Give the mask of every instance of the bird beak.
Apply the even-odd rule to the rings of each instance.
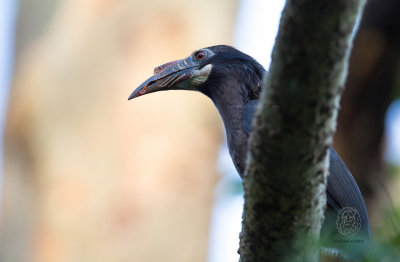
[[[183,87],[178,87],[179,84],[191,77],[194,70],[195,65],[192,64],[185,59],[170,62],[157,67],[154,70],[154,75],[141,84],[138,88],[135,89],[129,97],[128,100],[147,94],[154,92],[166,90],[179,89],[188,89]]]

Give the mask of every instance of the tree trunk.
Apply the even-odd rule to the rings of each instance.
[[[264,90],[250,140],[250,156],[244,181],[245,201],[240,247],[241,262],[260,261],[317,261],[319,232],[322,224],[326,202],[325,193],[328,165],[328,150],[336,124],[336,119],[340,97],[346,74],[350,39],[356,20],[364,1],[358,0],[321,1],[315,0],[288,0],[282,14],[279,31],[272,55],[272,62],[268,76],[264,83]]]

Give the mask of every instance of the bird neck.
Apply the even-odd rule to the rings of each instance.
[[[227,135],[231,132],[238,129],[242,129],[242,117],[243,109],[246,103],[250,100],[247,95],[243,95],[248,91],[243,87],[236,84],[231,84],[225,83],[214,88],[210,88],[207,92],[206,95],[211,99],[218,110],[224,123]]]
[[[219,111],[225,127],[229,151],[239,175],[243,176],[247,157],[248,137],[247,133],[243,130],[243,112],[246,104],[251,100],[257,100],[261,91],[262,79],[265,73],[264,68],[253,60],[252,63],[246,63],[227,65],[223,68],[215,66],[207,81],[198,89],[212,100]],[[235,74],[226,74],[227,71],[236,72]]]
[[[233,160],[236,170],[243,178],[246,161],[248,144],[248,136],[243,129],[243,119],[242,121],[244,107],[245,103],[243,100],[233,100],[214,102],[220,114],[224,124],[226,132],[227,141],[229,152]]]
[[[249,93],[247,88],[238,84],[232,85],[224,84],[226,85],[218,85],[218,87],[212,88],[212,91],[205,93],[212,100],[219,112],[225,127],[229,151],[238,172],[242,177],[244,172],[246,156],[247,156],[247,145],[248,135],[244,132],[242,119],[243,115],[243,111],[246,103],[251,100],[251,97],[247,95]]]

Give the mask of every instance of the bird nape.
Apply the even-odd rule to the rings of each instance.
[[[252,121],[260,94],[263,78],[266,71],[260,64],[251,57],[229,46],[219,45],[197,50],[185,59],[169,62],[154,69],[154,75],[144,82],[129,96],[129,100],[153,92],[171,90],[186,90],[199,91],[211,99],[219,111],[225,126],[230,155],[239,174],[243,178],[246,161],[248,142]],[[330,167],[326,191],[327,199],[327,207],[325,215],[325,221],[321,230],[321,245],[327,250],[338,250],[344,255],[351,253],[358,258],[363,251],[354,252],[355,248],[347,244],[355,242],[361,243],[370,238],[368,215],[362,195],[354,179],[344,163],[331,146],[330,151]],[[352,211],[357,225],[362,225],[358,232],[351,236],[344,236],[337,227],[338,218],[344,210]]]

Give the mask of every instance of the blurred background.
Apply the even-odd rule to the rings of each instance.
[[[222,123],[210,100],[198,93],[173,91],[157,93],[128,102],[128,95],[153,73],[153,68],[166,62],[186,57],[194,50],[216,44],[230,44],[254,57],[267,68],[284,1],[240,0],[203,1],[185,0],[164,1],[120,0],[116,1],[96,0],[2,0],[0,4],[0,129],[2,147],[0,188],[0,261],[9,262],[111,262],[157,262],[236,261],[243,201],[240,180],[227,153]],[[400,100],[400,3],[395,0],[370,0],[355,32],[348,77],[339,115],[335,146],[353,173],[367,202],[374,236],[382,250],[400,248]]]

